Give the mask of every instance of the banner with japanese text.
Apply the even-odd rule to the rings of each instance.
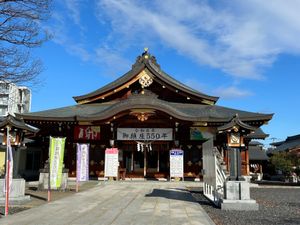
[[[66,138],[58,138],[50,137],[50,144],[49,148],[50,154],[50,188],[58,188],[61,186],[62,176],[62,170],[64,155],[65,142]]]
[[[171,128],[118,128],[117,131],[117,140],[143,140],[147,141],[156,140],[162,140],[169,141],[173,140],[173,129]]]
[[[107,148],[105,151],[105,170],[104,168],[105,177],[116,177],[118,176],[118,172],[119,160],[118,161],[119,152],[117,148]]]
[[[183,158],[184,154],[183,150],[179,149],[174,149],[170,150],[170,177],[183,177],[184,175],[184,162]]]
[[[77,181],[88,181],[89,179],[89,144],[81,144],[77,143],[77,162],[76,177]]]
[[[201,129],[200,127],[190,127],[190,140],[204,140]]]
[[[80,126],[75,126],[74,131],[74,139],[77,140],[100,140],[100,126],[90,126],[78,125]]]

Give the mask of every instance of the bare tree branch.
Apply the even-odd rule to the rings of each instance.
[[[34,81],[42,69],[42,65],[40,61],[31,57],[30,52],[30,48],[38,47],[49,38],[48,34],[41,26],[41,22],[47,19],[50,13],[50,4],[51,0],[0,0],[0,80],[16,83],[20,83]]]

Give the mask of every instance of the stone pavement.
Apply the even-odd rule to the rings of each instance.
[[[215,224],[187,190],[185,186],[196,185],[200,183],[180,182],[102,182],[94,188],[73,195],[59,200],[12,215],[0,219],[0,224],[37,225],[77,225],[81,224],[85,225],[92,224],[106,225],[110,224],[117,225],[187,225],[198,225]]]

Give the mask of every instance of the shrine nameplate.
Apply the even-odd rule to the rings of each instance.
[[[100,140],[100,126],[86,126],[78,125],[80,126],[75,126],[74,131],[74,139],[77,140]]]
[[[173,129],[171,128],[118,128],[117,131],[117,140],[126,140],[153,141],[157,140],[162,141],[169,141],[173,140]]]

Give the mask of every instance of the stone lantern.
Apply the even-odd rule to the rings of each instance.
[[[25,123],[22,119],[15,117],[11,115],[6,115],[8,116],[0,117],[0,133],[2,133],[2,146],[7,146],[7,135],[9,138],[13,152],[13,154],[16,159],[14,163],[14,170],[13,177],[17,175],[16,174],[20,158],[19,156],[20,150],[16,151],[16,149],[20,149],[23,143],[25,135],[37,133],[39,129],[29,125]],[[9,196],[10,201],[19,201],[28,200],[30,196],[25,196],[25,180],[21,178],[13,178],[12,186],[11,192]],[[0,202],[4,201],[5,194],[3,190],[4,179],[0,179]]]
[[[245,149],[244,138],[244,137],[253,132],[258,128],[256,128],[251,126],[241,121],[238,115],[239,114],[236,114],[229,123],[226,124],[218,128],[219,133],[225,133],[227,137],[227,149],[229,153],[230,169],[230,175],[228,179],[231,180],[244,180],[244,177],[242,177],[241,168],[241,153],[240,153],[242,149]]]
[[[225,133],[227,140],[227,149],[229,152],[230,175],[227,179],[224,184],[224,199],[221,200],[221,209],[230,210],[258,210],[258,205],[255,200],[250,199],[250,186],[249,182],[244,179],[241,172],[241,155],[240,151],[245,147],[244,141],[244,137],[253,132],[257,129],[241,121],[237,113],[228,123],[218,128],[219,133]]]

